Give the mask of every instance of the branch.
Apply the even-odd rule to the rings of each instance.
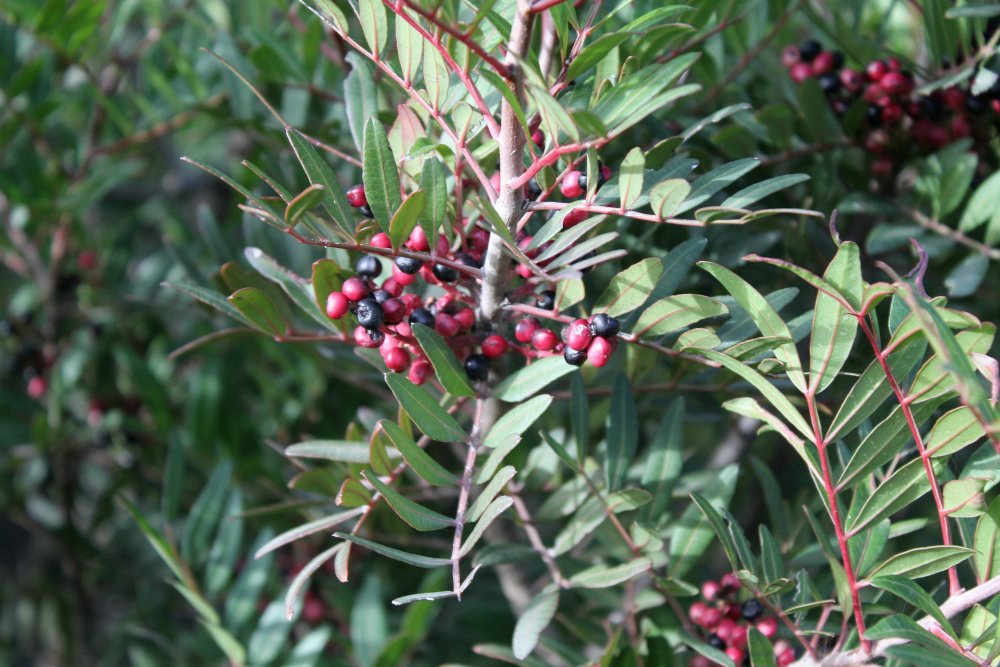
[[[523,158],[527,138],[513,107],[505,98],[502,104],[499,149],[501,188],[495,203],[496,211],[504,225],[513,233],[524,201],[523,185],[514,184],[524,171]],[[500,234],[492,233],[483,263],[483,280],[479,312],[481,322],[490,326],[497,319],[504,294],[511,262],[504,249],[504,242]],[[527,51],[531,33],[531,11],[530,0],[517,0],[505,64],[508,70],[510,84],[515,97],[521,102],[524,98],[524,82],[520,63]]]

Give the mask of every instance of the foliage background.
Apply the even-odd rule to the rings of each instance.
[[[417,665],[468,659],[472,643],[507,643],[514,621],[495,579],[483,573],[475,596],[462,603],[388,610],[387,600],[431,583],[377,558],[358,560],[349,587],[320,575],[313,589],[324,604],[318,619],[287,624],[280,618],[280,598],[289,573],[325,546],[316,538],[254,563],[251,554],[266,536],[296,524],[337,492],[333,476],[313,475],[294,493],[286,487],[296,470],[279,452],[305,435],[340,434],[350,420],[371,421],[370,373],[348,352],[307,344],[277,345],[263,337],[234,333],[177,355],[181,345],[228,325],[184,294],[160,286],[165,280],[223,287],[248,268],[240,249],[255,245],[304,275],[318,253],[239,215],[239,198],[223,184],[178,160],[183,154],[255,183],[240,161],[248,159],[304,185],[281,129],[244,86],[202,48],[216,52],[249,77],[292,124],[332,140],[348,132],[341,100],[345,68],[326,56],[322,26],[294,4],[277,0],[135,0],[131,1],[7,0],[0,9],[0,215],[4,225],[0,365],[0,664],[210,664],[221,656],[206,619],[167,583],[170,575],[124,508],[124,497],[180,544],[184,573],[218,612],[217,622],[248,648],[255,664],[371,664],[388,637],[403,637]],[[717,4],[733,25],[707,38],[691,78],[709,90],[642,124],[602,156],[614,165],[632,144],[649,145],[717,109],[746,102],[752,105],[704,131],[688,148],[706,169],[726,159],[767,154],[766,175],[805,170],[813,180],[785,194],[785,204],[847,213],[844,236],[867,244],[866,266],[876,257],[903,269],[914,262],[906,240],[915,234],[931,253],[930,293],[948,291],[985,320],[997,317],[996,263],[920,225],[907,209],[932,216],[943,192],[963,191],[944,222],[956,224],[966,192],[996,165],[995,145],[965,183],[950,182],[951,164],[914,164],[914,174],[931,173],[923,192],[904,178],[896,197],[876,207],[857,193],[868,191],[867,158],[860,149],[799,150],[817,141],[807,106],[780,66],[780,46],[813,34],[861,61],[891,51],[919,58],[910,36],[922,27],[903,2],[794,3],[771,1]],[[786,256],[815,271],[827,263],[833,248],[822,225],[763,222],[752,228],[709,230],[707,258],[733,267],[749,251]],[[684,456],[690,469],[718,466],[716,450],[733,429],[715,394],[688,395]],[[772,438],[754,444],[753,454],[774,470],[792,508],[808,492],[784,449]],[[748,473],[736,488],[738,519],[752,528],[765,516],[756,480]],[[794,283],[771,269],[749,268],[744,274],[774,290]],[[654,394],[641,402],[643,416],[660,416],[673,396]],[[644,229],[620,223],[625,248],[650,242]],[[660,230],[654,244],[666,250],[688,237],[686,231]],[[39,401],[26,395],[32,373],[45,375],[49,389]],[[718,577],[725,561],[715,552],[698,571]]]

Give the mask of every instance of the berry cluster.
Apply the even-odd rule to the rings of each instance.
[[[596,367],[604,366],[617,346],[618,320],[603,313],[595,315],[589,320],[579,318],[563,328],[562,339],[532,316],[517,322],[513,342],[498,333],[476,331],[475,303],[467,290],[458,288],[462,275],[456,264],[479,268],[490,236],[483,228],[458,229],[462,251],[453,251],[446,238],[438,237],[433,257],[445,261],[425,262],[409,254],[429,253],[431,244],[423,229],[417,225],[404,245],[409,253],[396,256],[391,264],[391,275],[382,279],[383,263],[374,255],[365,254],[356,261],[355,275],[343,281],[339,289],[330,293],[326,302],[326,315],[337,321],[352,313],[357,322],[353,335],[354,342],[361,347],[378,349],[388,370],[395,373],[407,372],[413,384],[423,384],[433,373],[431,364],[413,334],[413,325],[424,325],[440,334],[463,363],[467,375],[475,381],[488,378],[491,361],[514,349],[529,359],[562,353],[568,363],[579,366],[588,361]],[[439,287],[445,294],[436,298],[424,298],[405,289],[419,281]],[[347,201],[368,216],[366,195],[361,184],[347,190]],[[544,290],[535,295],[535,305],[542,310],[555,310],[555,291]],[[391,241],[386,233],[377,233],[368,241],[372,247],[391,250]],[[536,289],[529,283],[519,290],[522,296]],[[578,187],[586,178],[573,171]]]
[[[567,363],[577,366],[589,361],[595,367],[603,367],[610,358],[617,346],[617,335],[620,329],[618,320],[603,313],[595,314],[589,321],[579,317],[563,327],[560,339],[553,331],[542,326],[541,322],[533,317],[526,317],[519,321],[515,328],[515,337],[518,342],[530,346],[540,357],[561,353]],[[539,308],[552,308],[555,293],[543,292],[538,300]]]
[[[707,644],[723,652],[737,665],[750,665],[747,650],[747,635],[750,627],[754,627],[768,639],[774,639],[778,630],[778,621],[774,616],[763,616],[764,606],[758,599],[750,599],[741,603],[736,600],[742,584],[735,574],[727,573],[719,581],[709,580],[704,582],[701,590],[702,600],[693,603],[688,612],[692,622],[704,630]],[[786,641],[778,639],[773,645],[777,666],[784,667],[795,661],[797,652]],[[717,664],[699,654],[690,661],[690,667],[710,667]]]
[[[825,51],[817,41],[810,39],[799,46],[787,46],[782,53],[782,61],[794,82],[799,83],[814,77],[827,96],[835,112],[842,116],[861,99],[865,105],[865,121],[861,126],[858,141],[873,157],[872,172],[878,179],[887,180],[894,174],[900,161],[915,147],[924,154],[936,151],[953,142],[966,137],[988,140],[992,127],[1000,115],[1000,81],[984,94],[972,95],[971,90],[953,86],[925,95],[915,95],[916,82],[911,74],[903,70],[900,61],[894,57],[870,62],[861,70],[844,67],[844,58],[839,52]]]

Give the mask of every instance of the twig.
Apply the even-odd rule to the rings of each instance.
[[[466,458],[460,483],[459,497],[456,510],[454,535],[452,545],[451,558],[453,581],[453,590],[457,599],[461,600],[462,587],[461,570],[461,550],[465,519],[475,466],[476,457],[481,435],[479,426],[481,421],[484,407],[484,399],[477,399],[474,422],[467,448]]]
[[[956,242],[977,251],[992,260],[1000,261],[1000,250],[992,247],[969,237],[960,231],[943,224],[937,220],[929,217],[915,209],[909,208],[905,211],[917,224],[934,233],[951,239]]]

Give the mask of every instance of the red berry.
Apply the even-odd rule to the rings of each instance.
[[[409,353],[405,350],[399,347],[394,347],[387,352],[384,358],[387,368],[394,373],[401,373],[409,368],[411,360]]]
[[[737,623],[731,631],[729,641],[730,645],[741,650],[745,650],[747,643],[748,626]]]
[[[445,313],[438,313],[435,317],[434,330],[445,338],[450,338],[456,335],[460,328],[459,323],[451,316]]]
[[[734,630],[737,626],[736,622],[730,618],[723,618],[715,630],[715,634],[728,643]]]
[[[818,75],[833,71],[835,69],[836,61],[833,52],[827,51],[823,51],[814,58],[811,64],[813,74]]]
[[[810,63],[800,62],[793,65],[789,70],[789,75],[794,82],[800,84],[813,75],[813,71]]]
[[[886,106],[882,109],[882,120],[885,125],[894,125],[898,123],[902,120],[904,113],[902,107],[897,104],[893,103]]]
[[[742,586],[740,579],[733,573],[726,573],[720,580],[721,587],[728,593],[737,592]]]
[[[369,335],[368,331],[364,327],[359,325],[354,329],[353,336],[356,344],[362,347],[369,348],[379,348],[384,341],[384,337],[380,334],[374,339]]]
[[[899,95],[904,95],[910,92],[913,84],[911,79],[905,75],[897,71],[890,71],[879,80],[878,84],[887,94],[896,96]]]
[[[895,169],[894,163],[891,157],[887,156],[881,156],[872,162],[872,174],[879,180],[889,180],[893,176]]]
[[[409,323],[404,318],[404,320],[394,325],[393,326],[395,331],[398,335],[403,337],[408,338],[412,336],[412,330]]]
[[[869,81],[876,82],[880,81],[883,76],[885,75],[888,70],[886,63],[880,60],[869,62],[865,69],[865,73]]]
[[[745,655],[743,651],[734,647],[730,647],[725,650],[725,654],[737,665],[742,665]]]
[[[391,241],[388,235],[383,232],[379,232],[372,237],[369,243],[372,247],[387,249],[391,248]]]
[[[944,104],[953,111],[961,113],[965,111],[965,93],[956,87],[950,87],[942,92],[941,94]]]
[[[582,172],[574,170],[568,173],[560,184],[560,191],[567,199],[574,199],[578,198],[584,194],[585,190],[581,188],[579,183]]]
[[[422,307],[422,303],[421,299],[417,294],[407,293],[398,297],[402,300],[406,307],[408,312],[412,312],[412,311]]]
[[[26,391],[29,397],[36,400],[41,399],[45,394],[47,390],[47,384],[43,376],[37,375],[28,380]]]
[[[326,617],[326,608],[324,603],[314,594],[310,592],[306,596],[303,605],[301,616],[302,620],[309,624],[315,624],[320,622]]]
[[[399,298],[394,297],[388,299],[381,304],[383,312],[384,319],[387,324],[396,324],[402,321],[405,317],[408,310],[404,302]]]
[[[433,369],[428,361],[421,359],[411,364],[408,374],[408,378],[414,385],[421,385],[432,375]]]
[[[381,289],[386,291],[391,295],[397,297],[403,292],[403,286],[398,283],[394,278],[390,277],[384,280],[381,285]]]
[[[526,344],[530,342],[534,333],[541,328],[541,324],[537,319],[530,317],[526,317],[519,321],[515,327],[515,339],[522,344]]]
[[[453,314],[453,317],[462,330],[469,330],[474,326],[476,318],[475,311],[471,308],[462,308]]]
[[[971,133],[971,127],[968,118],[963,115],[957,115],[952,118],[950,129],[952,139],[957,140],[969,136]]]
[[[515,269],[515,271],[520,278],[528,279],[532,277],[533,273],[531,267],[525,264],[518,264]]]
[[[418,274],[409,274],[402,272],[394,262],[391,267],[392,279],[395,280],[398,285],[405,287],[415,282],[418,278]]]
[[[790,648],[776,655],[776,663],[778,667],[786,667],[796,661],[795,650]]]
[[[543,351],[551,351],[555,349],[559,342],[558,338],[555,333],[548,329],[538,328],[531,336],[531,344],[536,350]]]
[[[571,228],[588,218],[590,214],[584,209],[577,208],[569,212],[562,220],[562,228],[567,229]]]
[[[741,605],[737,603],[732,603],[727,606],[725,612],[726,618],[735,621],[741,619]]]
[[[439,256],[448,256],[450,253],[450,248],[448,240],[444,235],[439,235],[437,239],[436,246],[436,251]]]
[[[358,208],[367,205],[367,200],[364,187],[361,183],[353,186],[347,190],[346,195],[349,204],[353,207]]]
[[[874,104],[878,104],[882,101],[888,99],[888,97],[883,89],[876,83],[870,83],[864,88],[863,98],[868,102]]]
[[[717,581],[711,580],[707,580],[702,584],[701,593],[702,597],[708,600],[713,600],[717,598],[721,589],[720,585]]]
[[[851,92],[856,92],[860,90],[864,82],[864,78],[862,74],[856,70],[850,69],[844,69],[840,71],[839,75],[841,82],[845,89]]]
[[[77,262],[80,269],[84,271],[88,271],[94,269],[97,264],[97,256],[95,252],[90,250],[85,250],[80,252],[77,258]]]
[[[499,335],[494,334],[489,336],[481,342],[482,353],[489,358],[494,358],[502,356],[508,350],[508,344],[505,338]]]
[[[607,339],[599,337],[594,337],[587,349],[587,361],[596,367],[601,367],[605,365],[613,353],[617,343],[617,339]]]
[[[414,251],[425,252],[429,250],[429,242],[423,228],[418,225],[414,227],[409,237],[406,245]]]
[[[692,657],[689,663],[689,667],[713,667],[716,663],[713,662],[708,658],[699,654]]]
[[[326,315],[332,319],[340,319],[349,311],[350,301],[342,292],[331,292],[326,302]]]
[[[532,133],[531,138],[532,142],[539,148],[543,148],[545,141],[545,136],[543,132],[539,129]]]
[[[772,638],[777,634],[778,626],[778,620],[774,617],[764,617],[755,624],[756,629],[767,638]]]
[[[490,179],[490,183],[496,193],[501,190],[501,176],[499,171],[492,173]]]
[[[592,336],[588,320],[580,318],[570,323],[567,332],[565,341],[568,346],[573,349],[579,351],[587,349],[591,342]]]
[[[702,626],[712,631],[719,623],[723,617],[722,611],[715,607],[708,607],[704,613]]]
[[[341,290],[345,297],[350,301],[355,302],[370,296],[371,292],[366,282],[357,277],[351,277],[342,283]]]
[[[890,72],[899,72],[901,69],[901,63],[899,59],[895,57],[891,57],[886,60],[886,66]]]
[[[488,245],[490,233],[479,227],[474,227],[469,233],[467,237],[467,241],[470,251],[481,253],[486,251]]]
[[[789,68],[800,62],[801,56],[798,46],[794,45],[789,45],[784,48],[781,55],[782,64],[787,68]]]
[[[695,624],[700,626],[704,620],[705,613],[708,609],[707,605],[701,601],[697,601],[692,604],[689,610],[689,619]]]

